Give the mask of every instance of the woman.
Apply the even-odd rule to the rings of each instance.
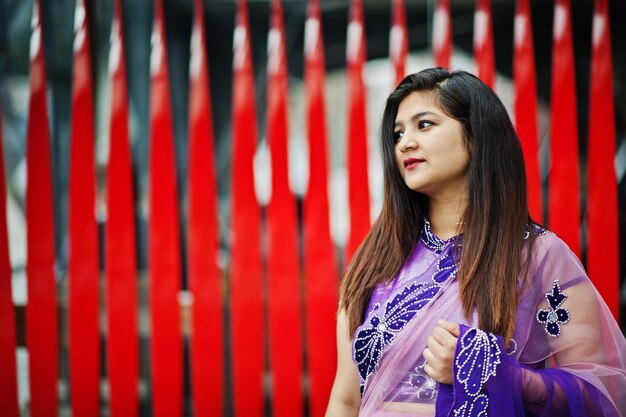
[[[626,340],[576,257],[558,237],[533,223],[528,214],[524,165],[521,148],[506,110],[495,94],[472,74],[436,68],[406,77],[388,98],[383,116],[381,137],[385,171],[383,211],[349,265],[342,283],[340,309],[337,320],[338,368],[326,416],[626,416]]]

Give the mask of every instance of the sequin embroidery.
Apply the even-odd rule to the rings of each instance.
[[[488,415],[488,398],[485,394],[481,394],[473,399],[471,403],[467,401],[460,407],[454,411],[454,417],[483,417]]]
[[[363,383],[377,368],[378,362],[385,347],[392,343],[396,336],[421,308],[436,296],[441,289],[437,286],[428,286],[424,283],[411,283],[398,293],[387,303],[384,314],[380,315],[377,309],[369,316],[369,326],[358,331],[354,341],[354,358]]]
[[[460,350],[455,360],[455,382],[461,384],[466,395],[470,397],[459,407],[453,410],[455,417],[474,417],[487,416],[488,408],[488,397],[480,393],[485,383],[492,377],[496,375],[497,368],[501,361],[500,357],[502,352],[496,336],[475,328],[470,328],[463,336],[460,341]]]
[[[526,229],[524,232],[523,239],[525,240],[529,238],[531,234],[542,235],[548,234],[549,233],[553,234],[553,233],[546,229],[534,223],[533,223],[526,225]]]
[[[415,393],[418,399],[423,400],[429,400],[435,398],[438,390],[437,382],[434,379],[427,375],[424,369],[426,362],[416,367],[408,374],[410,386],[415,389]]]
[[[424,225],[422,233],[420,234],[420,238],[426,247],[437,254],[440,254],[447,245],[455,240],[456,240],[457,236],[454,236],[448,239],[443,240],[433,233],[432,232],[430,222],[426,219],[424,219]]]
[[[571,315],[567,309],[561,307],[562,303],[569,297],[563,292],[562,293],[558,280],[555,280],[553,286],[552,291],[544,294],[549,306],[549,309],[540,309],[537,313],[536,318],[539,323],[544,324],[546,333],[554,338],[560,336],[561,328],[560,326],[567,323],[570,319]]]
[[[464,387],[465,392],[470,396],[474,396],[478,395],[483,385],[487,382],[489,378],[496,375],[497,366],[501,363],[501,350],[496,336],[478,329],[472,328],[465,333],[461,340],[461,349],[455,360],[456,378]],[[478,369],[479,375],[477,374],[476,369]]]
[[[506,351],[509,356],[510,356],[517,352],[517,343],[512,337],[508,345]]]
[[[439,259],[436,269],[431,279],[431,283],[417,282],[410,283],[397,292],[386,304],[384,315],[380,311],[380,307],[375,306],[369,314],[365,324],[358,329],[353,343],[353,358],[359,372],[361,383],[361,389],[370,375],[377,370],[379,361],[385,348],[391,344],[399,332],[413,319],[416,314],[433,300],[440,292],[442,287],[447,281],[455,276],[457,270],[453,256],[454,251],[451,247],[446,254]]]

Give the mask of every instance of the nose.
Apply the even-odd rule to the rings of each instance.
[[[399,150],[403,153],[405,153],[416,149],[418,145],[416,140],[415,135],[407,131],[403,136],[400,141],[398,145],[399,146]]]

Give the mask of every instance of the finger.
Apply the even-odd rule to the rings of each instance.
[[[439,326],[447,330],[448,330],[449,333],[458,338],[460,331],[459,324],[455,322],[450,322],[440,319],[439,322]]]
[[[433,352],[439,352],[443,349],[443,345],[440,344],[432,334],[427,340],[427,345],[429,349]]]
[[[423,356],[425,360],[424,366],[423,368],[425,373],[431,378],[439,382],[443,382],[441,378],[442,378],[441,369],[441,362],[428,348],[423,351]]]
[[[423,352],[423,356],[427,364],[434,364],[439,361],[438,360],[437,358],[429,348],[426,348]]]
[[[424,361],[424,370],[429,369],[428,375],[432,377],[436,376],[438,371],[434,370],[438,367],[438,360],[429,348],[425,348],[422,354]]]
[[[425,372],[430,378],[437,379],[436,376],[437,376],[435,372],[431,366],[429,365],[431,364],[426,363],[424,367],[424,370]]]
[[[457,341],[457,337],[456,337],[446,329],[439,326],[433,329],[432,336],[440,345],[449,348],[457,345]]]

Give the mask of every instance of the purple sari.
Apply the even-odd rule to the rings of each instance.
[[[590,281],[579,261],[564,243],[552,233],[537,229],[529,271],[530,288],[522,292],[518,304],[514,334],[506,348],[501,337],[478,329],[476,314],[468,321],[463,314],[453,258],[454,238],[444,241],[432,234],[427,221],[421,239],[391,284],[378,285],[371,297],[364,322],[356,331],[353,341],[353,357],[360,375],[362,396],[360,416],[446,416],[459,417],[482,416],[626,416],[626,341],[612,315]],[[432,331],[440,319],[461,323],[461,331],[455,352],[453,385],[439,384],[424,372],[425,361],[422,355]]]

